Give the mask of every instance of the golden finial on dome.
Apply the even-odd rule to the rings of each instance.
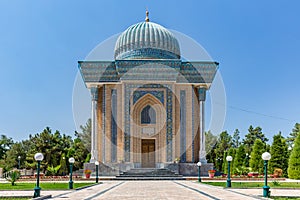
[[[148,22],[149,22],[149,12],[147,8],[146,11],[146,16],[145,21]]]

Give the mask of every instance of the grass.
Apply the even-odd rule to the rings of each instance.
[[[12,197],[0,197],[0,200],[28,200],[33,198],[31,197],[18,197],[20,198]]]
[[[262,182],[232,182],[232,188],[260,188],[264,186],[264,183]],[[272,188],[300,188],[300,183],[296,182],[278,182],[275,184],[271,182],[269,182],[268,185]],[[202,183],[211,185],[215,186],[226,187],[226,182],[202,182]]]
[[[15,186],[11,186],[11,183],[1,183],[0,186],[0,190],[33,190],[34,186],[35,188],[35,183],[25,183],[17,182]],[[64,182],[66,183],[55,182],[57,183],[40,183],[40,188],[41,186],[42,190],[64,190],[68,189],[68,183]],[[95,183],[77,183],[75,182],[73,186],[74,186],[74,189],[90,185],[92,185]]]
[[[277,197],[271,196],[271,199],[280,200],[287,200],[291,199],[296,200],[300,200],[300,198],[298,197]]]

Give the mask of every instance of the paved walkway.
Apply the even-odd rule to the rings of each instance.
[[[147,200],[155,199],[176,200],[197,200],[219,200],[223,199],[228,200],[245,200],[262,199],[262,189],[225,189],[221,187],[216,187],[204,184],[200,184],[194,181],[104,181],[103,184],[96,185],[85,189],[79,190],[51,191],[41,191],[41,195],[43,196],[51,194],[53,198],[51,199],[64,199],[81,200],[104,199],[108,200],[117,199],[128,200],[126,199]],[[300,190],[294,190],[272,189],[271,187],[271,194],[278,196],[288,195],[289,196],[300,196]],[[33,196],[33,191],[0,191],[0,196]]]

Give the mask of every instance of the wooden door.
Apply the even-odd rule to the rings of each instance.
[[[145,168],[155,168],[155,140],[153,139],[143,139],[142,142],[142,167]]]

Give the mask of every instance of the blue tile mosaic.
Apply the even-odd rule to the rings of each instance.
[[[173,151],[172,146],[172,137],[173,127],[172,112],[173,98],[172,85],[166,84],[160,85],[162,84],[129,84],[125,83],[125,91],[124,95],[125,101],[125,112],[124,125],[125,123],[124,140],[125,162],[130,162],[130,147],[131,143],[130,138],[130,106],[130,98],[133,93],[133,90],[138,88],[140,89],[145,88],[149,88],[153,89],[158,88],[162,88],[166,90],[167,99],[166,106],[166,114],[167,112],[166,121],[167,124],[166,129],[166,154],[167,162],[172,162],[172,155]]]

